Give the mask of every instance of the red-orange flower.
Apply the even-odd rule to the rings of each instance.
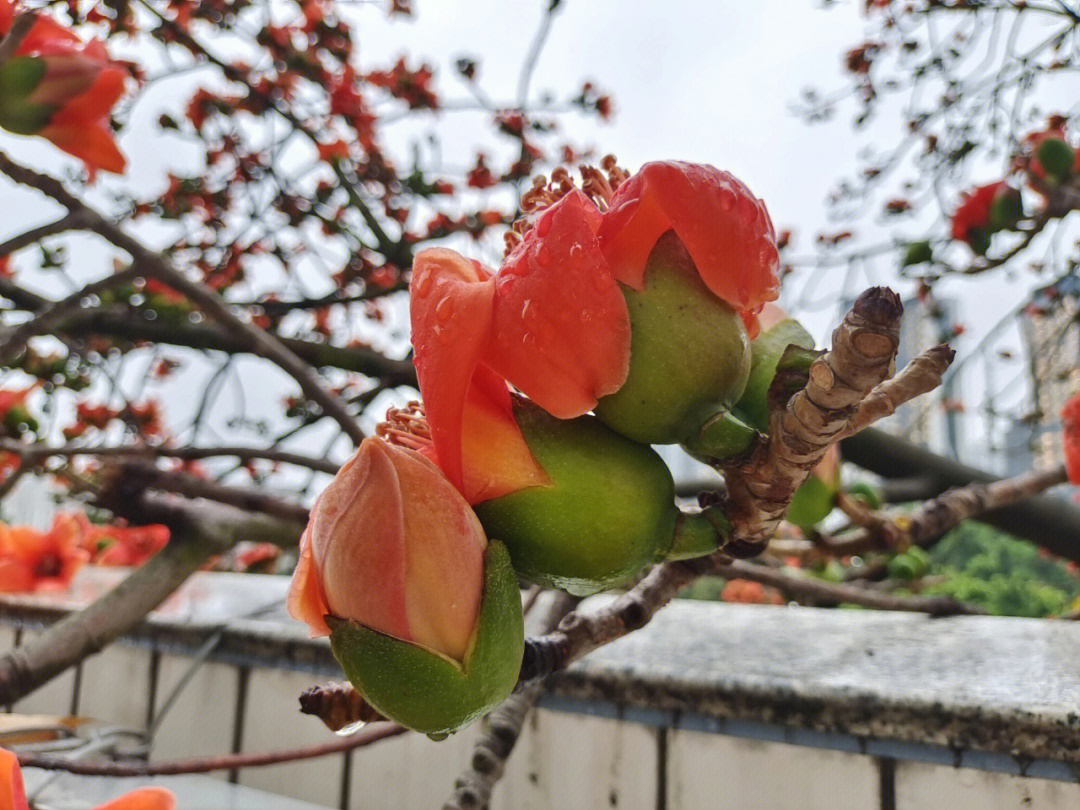
[[[90,554],[78,546],[78,536],[66,531],[41,532],[27,526],[9,526],[0,523],[0,592],[30,592],[46,590],[65,590],[75,574],[88,560]]]
[[[1063,450],[1065,463],[1069,481],[1074,484],[1080,485],[1080,392],[1069,399],[1062,411],[1063,431]]]
[[[372,437],[365,440],[316,502],[301,541],[300,557],[288,596],[289,613],[309,625],[314,636],[329,634],[326,615],[347,619],[390,636],[415,643],[459,661],[464,661],[479,613],[484,584],[484,554],[488,541],[473,511],[435,465],[418,453]]]
[[[0,748],[0,807],[4,810],[29,810],[20,768],[17,756],[9,750]],[[176,803],[174,794],[170,791],[160,787],[145,787],[133,791],[97,806],[94,810],[174,810]]]
[[[953,238],[971,245],[976,241],[976,229],[984,229],[990,227],[994,201],[999,191],[1008,188],[1004,180],[976,187],[964,194],[952,217],[951,233]]]
[[[603,213],[582,191],[572,189],[536,217],[497,274],[447,249],[429,249],[418,254],[413,267],[411,313],[416,367],[437,456],[448,477],[475,503],[478,489],[468,482],[470,465],[463,462],[462,438],[467,407],[480,368],[506,380],[555,417],[572,419],[594,408],[600,398],[618,391],[627,379],[630,363],[631,322],[621,285],[640,291],[650,254],[662,235],[673,230],[683,243],[707,289],[754,324],[754,314],[778,293],[778,257],[773,226],[762,204],[734,177],[709,166],[670,162],[649,164],[614,190]],[[534,485],[544,479],[537,467],[531,474]],[[530,466],[523,463],[514,468],[523,473]]]
[[[120,173],[125,170],[126,160],[115,144],[109,122],[110,112],[124,92],[125,70],[110,59],[103,43],[95,39],[85,43],[75,34],[47,15],[39,14],[34,24],[19,44],[13,57],[3,66],[8,77],[21,91],[21,97],[8,100],[0,110],[0,120],[4,127],[21,134],[39,134],[84,162],[92,176],[97,169]],[[7,34],[15,17],[14,0],[0,0],[0,35]]]

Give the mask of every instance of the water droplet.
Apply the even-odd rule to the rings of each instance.
[[[541,216],[537,222],[535,228],[537,235],[541,238],[545,237],[551,228],[552,216],[548,215],[546,216]]]
[[[511,293],[515,280],[513,275],[505,274],[500,274],[500,275],[496,284],[496,289],[499,294],[504,297],[509,295]]]
[[[525,299],[522,309],[521,316],[524,320],[526,318],[529,308],[531,304],[531,299]]]
[[[581,244],[577,243],[571,246],[569,253],[572,258],[576,258],[580,257],[583,253],[583,248]]]
[[[547,247],[540,245],[536,252],[535,259],[538,266],[545,267],[549,265],[551,261],[551,254]]]
[[[342,737],[350,736],[365,727],[368,723],[365,721],[356,721],[341,728],[334,732],[335,734]]]
[[[719,203],[722,210],[727,211],[731,210],[735,203],[735,198],[733,193],[729,190],[725,189],[720,192]]]
[[[430,291],[433,281],[433,275],[430,273],[424,273],[420,275],[415,287],[414,295],[421,297],[427,296]]]
[[[758,215],[758,207],[752,199],[748,197],[742,197],[739,201],[739,208],[738,212],[741,222],[746,226],[752,225],[755,221]]]
[[[610,283],[609,279],[601,269],[592,274],[591,281],[593,287],[596,293],[604,293],[609,289]]]
[[[441,324],[446,324],[451,318],[453,314],[453,307],[449,298],[442,298],[436,306],[436,319]]]

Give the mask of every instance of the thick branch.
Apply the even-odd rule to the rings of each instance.
[[[143,341],[232,354],[252,352],[250,344],[237,338],[219,326],[212,324],[168,323],[112,313],[99,311],[82,313],[62,324],[57,331],[70,336],[77,337],[93,334],[133,341]],[[361,373],[378,379],[389,385],[416,385],[415,369],[409,361],[388,358],[372,350],[288,337],[275,337],[279,342],[303,361],[318,368],[329,367]],[[1,285],[0,295],[6,295]]]
[[[880,287],[863,292],[834,333],[832,349],[811,366],[808,385],[791,399],[786,408],[771,415],[769,439],[753,449],[748,460],[725,469],[729,498],[724,507],[733,529],[733,539],[726,549],[737,556],[754,556],[762,551],[786,512],[792,496],[843,429],[867,395],[889,375],[897,349],[900,317],[903,310],[899,297],[889,289]]]
[[[294,378],[308,399],[318,404],[326,414],[337,421],[347,435],[357,444],[365,437],[363,432],[342,401],[322,386],[313,370],[271,334],[237,318],[217,293],[204,285],[191,280],[177,270],[157,252],[151,251],[69,193],[58,180],[17,164],[0,151],[0,170],[17,182],[37,189],[58,202],[72,213],[79,213],[87,218],[87,227],[130,255],[133,267],[142,274],[153,278],[184,294],[247,350],[273,361]]]
[[[146,494],[141,499],[128,496],[129,508],[124,515],[138,522],[163,522],[171,528],[171,541],[163,550],[110,591],[82,610],[55,623],[32,642],[0,656],[0,705],[13,703],[75,664],[101,649],[134,626],[163,601],[211,556],[226,551],[239,540],[270,541],[282,546],[282,535],[290,535],[296,542],[302,526],[204,501],[185,501],[175,496]]]

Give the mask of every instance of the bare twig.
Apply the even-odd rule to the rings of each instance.
[[[911,545],[928,546],[962,521],[1019,501],[1066,482],[1067,476],[1063,465],[1048,470],[1027,472],[1012,478],[986,483],[977,483],[948,490],[911,513],[887,517],[891,526],[887,536],[871,528],[858,531],[848,536],[826,539],[826,547],[830,553],[837,555],[857,553],[881,547],[897,549]]]
[[[543,680],[537,680],[511,696],[485,718],[483,731],[473,747],[468,767],[456,781],[453,792],[442,810],[480,810],[488,806],[494,786],[502,776],[508,759],[520,735],[526,718],[539,699],[543,690]],[[532,631],[542,633],[550,632],[579,600],[558,592],[541,616],[529,624]]]
[[[725,468],[729,496],[724,509],[732,525],[732,539],[725,549],[736,556],[754,556],[764,549],[787,510],[791,497],[835,440],[868,393],[889,375],[898,344],[899,323],[903,308],[898,296],[888,288],[879,287],[863,292],[834,333],[832,349],[811,366],[808,384],[783,409],[771,415],[769,439],[753,449],[748,459]]]
[[[936,616],[985,614],[985,610],[980,607],[960,602],[947,595],[931,596],[900,596],[851,584],[830,582],[807,576],[797,576],[759,564],[737,560],[717,568],[718,574],[727,578],[751,580],[777,589],[791,596],[829,604],[850,603],[881,610],[919,612]]]
[[[343,739],[308,747],[260,752],[248,752],[226,755],[155,762],[132,761],[110,762],[75,760],[49,755],[30,753],[19,753],[19,761],[22,766],[61,771],[88,776],[129,777],[144,777],[202,773],[272,765],[317,758],[354,750],[409,731],[398,724],[381,723],[377,727],[363,729]]]
[[[322,386],[313,370],[275,337],[269,333],[237,318],[217,293],[204,285],[194,281],[178,271],[158,253],[150,250],[68,192],[58,180],[15,163],[4,153],[0,151],[0,170],[16,182],[35,188],[61,204],[72,213],[79,213],[87,218],[87,227],[130,255],[133,267],[142,274],[156,279],[188,297],[192,302],[222,326],[225,331],[249,351],[271,360],[296,380],[304,394],[340,425],[345,433],[357,444],[364,438],[364,433],[341,400]]]
[[[30,245],[35,244],[50,236],[81,229],[86,226],[82,215],[69,213],[54,222],[39,226],[31,229],[0,243],[0,256],[5,256]]]
[[[881,383],[864,399],[837,438],[838,440],[857,433],[877,421],[894,413],[899,406],[935,389],[941,384],[943,376],[955,356],[955,351],[946,344],[940,344],[921,353],[894,377]]]

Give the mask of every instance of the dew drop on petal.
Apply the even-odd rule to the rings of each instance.
[[[752,225],[755,221],[758,215],[758,207],[754,201],[748,197],[742,197],[739,202],[739,217],[742,223],[746,226]]]
[[[436,306],[436,319],[441,324],[445,324],[450,320],[453,315],[453,307],[449,298],[442,298]]]
[[[541,267],[545,267],[549,265],[551,261],[551,254],[549,249],[545,245],[540,245],[536,251],[535,258],[537,265]]]
[[[414,295],[421,297],[427,296],[430,291],[433,281],[433,275],[430,273],[424,273],[419,277],[414,290]]]
[[[726,189],[721,191],[719,197],[719,203],[722,210],[727,211],[731,210],[735,204],[735,198],[733,193],[729,190]]]
[[[535,228],[537,235],[541,238],[545,237],[550,230],[552,222],[552,216],[541,216],[537,222]]]

